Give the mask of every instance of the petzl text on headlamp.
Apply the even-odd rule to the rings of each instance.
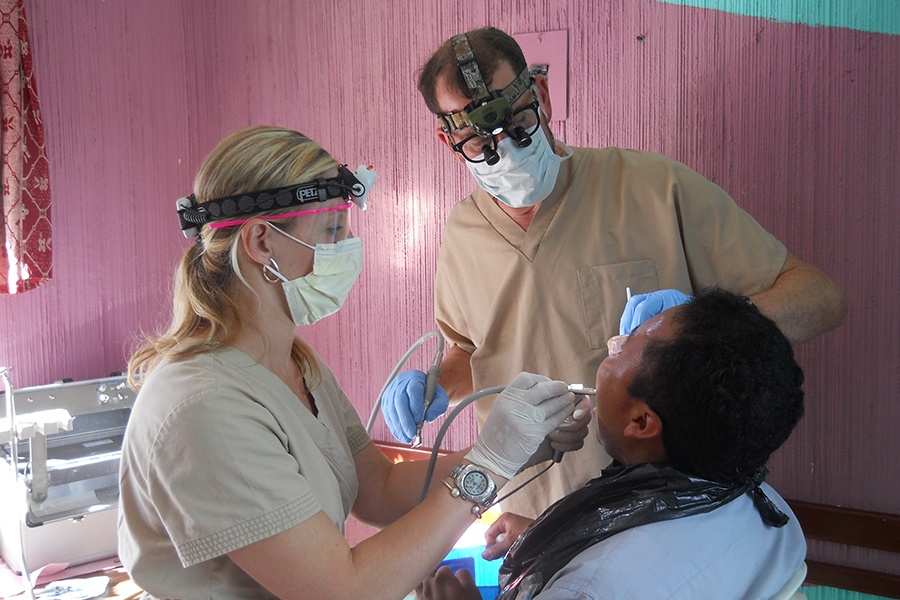
[[[375,181],[375,169],[370,165],[360,165],[354,174],[344,165],[339,165],[338,176],[334,178],[319,178],[313,181],[274,189],[256,191],[212,200],[197,204],[193,194],[177,200],[176,205],[180,226],[185,237],[190,238],[198,236],[201,227],[205,224],[224,221],[237,225],[250,218],[261,213],[319,202],[341,197],[365,211],[367,195]]]
[[[533,79],[528,68],[523,69],[505,89],[489,92],[484,82],[473,51],[466,34],[460,34],[451,38],[457,62],[473,101],[462,110],[438,116],[442,129],[448,132],[471,128],[475,135],[453,146],[455,150],[473,162],[485,161],[489,164],[494,164],[500,159],[495,150],[496,144],[494,137],[505,132],[516,139],[521,147],[529,145],[536,126],[529,123],[538,117],[536,106],[529,106],[518,111],[513,110],[513,105],[532,85]],[[513,122],[523,118],[523,112],[533,111],[534,117],[525,117],[529,124],[525,126]],[[478,159],[463,148],[474,148],[485,157]],[[476,136],[483,138],[483,142],[471,139]]]

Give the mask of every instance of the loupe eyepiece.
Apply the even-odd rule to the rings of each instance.
[[[524,148],[530,146],[533,140],[531,136],[523,127],[519,126],[514,129],[511,135],[516,141],[520,148]]]
[[[498,163],[500,158],[498,153],[489,145],[485,145],[483,148],[483,152],[485,159],[486,164],[492,166]]]

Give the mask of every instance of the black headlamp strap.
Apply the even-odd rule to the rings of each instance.
[[[256,214],[316,202],[322,202],[339,197],[361,196],[366,190],[354,174],[344,165],[339,165],[337,178],[319,178],[313,181],[285,187],[251,192],[238,195],[214,199],[198,204],[193,194],[177,201],[177,209],[180,227],[187,238],[199,235],[199,226],[216,221],[246,217]]]
[[[463,33],[452,37],[451,40],[455,54],[457,63],[464,77],[471,96],[476,101],[484,98],[490,94],[485,84],[478,66],[474,52],[471,47],[467,34]]]

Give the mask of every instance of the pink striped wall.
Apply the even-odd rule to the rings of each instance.
[[[563,29],[569,33],[569,117],[553,127],[559,138],[576,145],[617,145],[658,151],[682,160],[726,189],[796,254],[828,271],[846,293],[851,307],[845,326],[798,348],[808,379],[807,415],[789,442],[771,461],[772,481],[787,497],[885,512],[900,512],[898,366],[898,176],[899,36],[774,22],[644,0],[466,1],[454,0],[319,2],[216,0],[129,2],[26,0],[51,167],[54,229],[54,280],[33,292],[0,298],[0,364],[12,366],[16,387],[44,384],[63,377],[94,378],[122,369],[136,333],[162,324],[171,272],[184,245],[172,209],[174,200],[188,192],[199,161],[223,135],[248,124],[273,123],[303,130],[349,164],[375,163],[380,177],[369,210],[356,224],[367,248],[365,274],[342,313],[302,332],[333,366],[365,419],[384,378],[409,344],[432,327],[431,289],[442,225],[453,203],[471,187],[466,172],[439,146],[415,89],[416,69],[436,45],[456,32],[491,23],[513,33]],[[859,566],[888,569],[890,557],[813,547],[813,554]],[[472,442],[474,425],[470,418],[456,426],[451,448]],[[379,421],[375,437],[390,439]]]

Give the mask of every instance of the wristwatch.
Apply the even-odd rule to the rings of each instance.
[[[454,467],[449,476],[453,479],[455,486],[444,479],[443,483],[450,491],[452,495],[475,503],[471,511],[479,517],[490,506],[497,494],[497,488],[492,478],[485,469],[473,464],[460,463]]]

